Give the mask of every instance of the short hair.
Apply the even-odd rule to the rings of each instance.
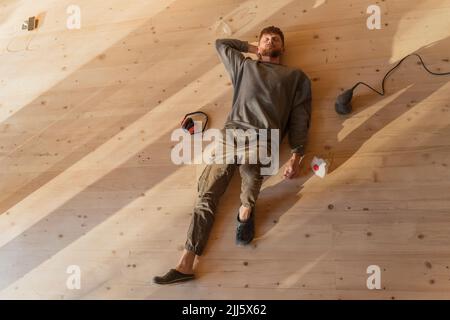
[[[270,27],[265,27],[265,28],[261,30],[258,42],[260,42],[261,39],[264,34],[269,34],[271,33],[279,35],[282,41],[283,46],[284,48],[284,35],[282,31],[277,27],[273,26],[268,26]]]

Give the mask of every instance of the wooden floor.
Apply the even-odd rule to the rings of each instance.
[[[0,0],[0,299],[55,299],[389,299],[450,299],[450,88],[448,76],[431,76],[411,57],[386,82],[387,93],[383,98],[363,87],[357,88],[353,114],[339,117],[333,109],[337,94],[361,80],[379,88],[384,74],[407,53],[419,52],[432,72],[450,71],[450,0],[378,0],[382,15],[382,30],[370,30],[366,27],[367,7],[376,1],[350,0],[306,1],[168,0],[76,0],[81,9],[81,30],[70,30],[66,27],[68,0],[17,1]],[[265,180],[257,206],[257,237],[250,247],[235,247],[235,214],[239,204],[240,177],[237,172],[222,200],[207,249],[196,267],[198,281],[164,287],[152,284],[151,279],[175,266],[182,251],[196,195],[196,184],[203,165],[174,165],[169,158],[174,143],[169,138],[185,114],[199,109],[211,115],[211,127],[221,128],[231,107],[232,91],[230,80],[215,51],[214,39],[227,37],[255,42],[261,29],[276,24],[285,32],[287,53],[283,63],[303,69],[313,81],[313,116],[306,161],[300,178],[284,182],[280,173]],[[324,180],[313,175],[308,166],[313,156],[325,157],[332,165]],[[368,290],[366,268],[377,264],[381,270],[381,290]],[[81,269],[81,289],[68,289],[68,267],[74,265]],[[32,15],[40,16],[40,24],[35,31],[21,30],[22,22]],[[281,166],[287,161],[289,150],[286,139],[282,147]]]

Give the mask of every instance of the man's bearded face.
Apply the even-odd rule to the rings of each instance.
[[[281,56],[283,54],[284,50],[283,44],[281,38],[278,34],[263,34],[263,35],[260,40],[259,47],[259,53],[263,56],[268,56],[274,58]]]

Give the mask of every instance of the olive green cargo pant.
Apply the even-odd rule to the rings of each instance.
[[[185,248],[200,256],[205,248],[213,223],[215,219],[215,215],[220,198],[226,190],[237,167],[239,168],[241,179],[241,189],[240,196],[241,204],[249,208],[253,208],[259,195],[264,178],[260,171],[261,167],[261,163],[249,163],[248,143],[245,146],[245,162],[241,162],[237,161],[237,156],[234,157],[234,164],[229,162],[208,164],[203,171],[198,181],[197,187],[198,195],[195,205],[185,244]],[[233,135],[234,139],[232,143],[234,147],[235,153],[237,153],[236,142],[236,135],[233,130]],[[231,145],[223,140],[218,145]],[[262,146],[258,142],[257,149]],[[268,150],[270,156],[270,147]],[[224,152],[226,158],[227,153]]]

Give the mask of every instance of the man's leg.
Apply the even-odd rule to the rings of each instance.
[[[262,139],[262,136],[250,135],[248,141],[246,141],[244,149],[239,151],[243,154],[244,160],[243,162],[239,167],[241,177],[242,181],[241,186],[241,192],[240,196],[241,200],[241,206],[239,210],[239,221],[244,222],[250,218],[252,210],[254,207],[260,191],[264,178],[261,174],[261,167],[262,165],[260,157],[266,154],[270,157],[270,143]],[[238,139],[244,139],[245,137],[238,137]],[[260,153],[264,151],[262,155]]]
[[[263,181],[263,177],[260,173],[260,166],[256,164],[240,164],[240,171],[242,180],[241,187],[241,194],[240,196],[242,205],[239,211],[237,219],[236,240],[236,245],[246,245],[250,244],[254,237],[255,233],[255,213],[254,209]]]
[[[242,181],[241,184],[241,192],[240,196],[241,202],[241,206],[239,212],[239,219],[243,221],[247,220],[250,216],[251,211],[254,207],[257,199],[259,195],[264,178],[261,174],[260,171],[261,166],[258,164],[241,164],[239,168]]]
[[[198,182],[198,195],[185,246],[185,250],[179,264],[181,270],[185,264],[189,265],[193,255],[201,255],[208,239],[214,220],[216,210],[220,198],[226,190],[237,166],[235,155],[235,143],[232,132],[223,128],[220,137],[216,144],[213,153],[213,157],[217,162],[206,166]]]
[[[190,226],[189,225],[188,236],[185,245],[185,249],[194,253],[199,256],[202,254],[207,241],[215,218],[215,214],[220,198],[226,190],[233,175],[236,167],[236,163],[226,164],[213,164],[207,165],[200,178],[198,184],[198,195],[194,209],[194,211]]]
[[[226,190],[235,170],[236,164],[232,163],[230,164],[210,164],[206,166],[198,182],[198,195],[188,232],[184,251],[175,269],[171,269],[167,274],[161,277],[155,277],[154,282],[160,284],[166,284],[193,279],[193,266],[195,261],[195,257],[202,254],[209,236],[215,217],[216,210],[220,198]]]

